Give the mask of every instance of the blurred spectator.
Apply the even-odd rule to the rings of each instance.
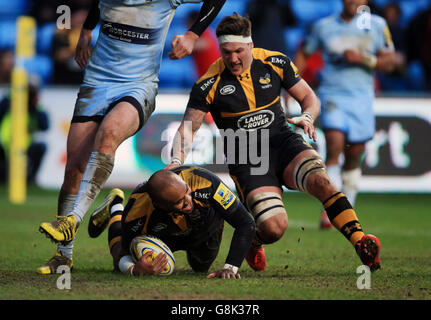
[[[369,7],[372,14],[376,14],[382,16],[383,16],[383,11],[379,6],[374,3],[374,0],[368,0],[366,5]]]
[[[401,52],[405,52],[405,29],[401,25],[401,21],[400,21],[402,14],[400,6],[395,2],[391,2],[386,5],[383,10],[383,16],[387,22],[389,28],[391,33],[395,48]]]
[[[47,113],[42,110],[38,102],[39,87],[36,81],[32,80],[29,84],[28,119],[28,133],[29,139],[27,143],[27,154],[28,158],[27,169],[27,179],[29,183],[34,183],[36,175],[41,163],[43,157],[46,151],[46,144],[40,141],[36,141],[33,138],[34,133],[38,131],[46,131],[49,126],[49,121]],[[11,124],[10,107],[11,103],[10,96],[8,92],[0,102],[0,183],[5,182],[8,175],[8,164],[11,136]]]
[[[310,86],[312,88],[315,90],[318,88],[320,80],[320,73],[324,66],[324,61],[323,59],[321,50],[319,50],[314,53],[308,57],[306,59],[306,63],[305,61],[306,66],[301,76]]]
[[[192,55],[193,60],[196,67],[197,75],[199,79],[208,69],[211,64],[220,57],[220,53],[219,48],[218,41],[214,31],[211,27],[208,27],[203,33],[196,41]],[[197,19],[199,15],[199,11],[193,11],[187,16],[186,21],[187,27],[190,28]]]
[[[402,12],[400,7],[396,2],[391,2],[384,7],[382,12],[383,16],[387,22],[389,30],[391,34],[395,49],[395,63],[394,70],[389,73],[377,73],[376,82],[376,91],[400,91],[407,90],[408,86],[405,78],[406,72],[405,40],[405,30],[401,25],[400,18],[401,20]]]
[[[420,62],[425,73],[426,83],[426,89],[427,91],[431,90],[431,7],[420,13],[411,20],[408,26],[406,33],[407,61],[411,63],[416,61]]]
[[[277,0],[268,0],[264,1],[260,0],[251,0],[247,8],[247,12],[252,23],[253,27],[253,38],[254,46],[284,53],[287,53],[287,46],[283,34],[283,28],[296,25],[297,21],[290,7],[289,2],[284,1],[283,3]]]
[[[0,53],[0,84],[10,84],[11,74],[13,68],[14,62],[14,57],[12,51],[8,50],[1,50]]]
[[[52,54],[54,62],[53,84],[79,84],[82,82],[83,72],[74,59],[75,51],[82,26],[87,16],[88,10],[79,10],[72,13],[71,20],[71,29],[58,29],[54,37],[52,47]]]

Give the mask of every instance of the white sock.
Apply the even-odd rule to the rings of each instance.
[[[109,177],[112,171],[114,164],[114,157],[97,152],[92,152],[91,154],[81,182],[77,198],[74,204],[72,211],[68,215],[75,215],[78,224],[82,221],[84,216],[92,204]]]
[[[337,190],[341,190],[343,184],[341,174],[342,168],[341,170],[341,165],[337,164],[338,165],[327,165],[327,172],[329,177],[334,185],[337,189]]]
[[[58,200],[58,211],[57,211],[59,216],[64,216],[70,212],[77,197],[77,195],[69,194],[65,192],[61,191],[60,192]],[[57,246],[58,250],[62,253],[62,255],[72,260],[74,241],[74,237],[67,245],[62,245],[60,242]]]
[[[124,211],[124,207],[122,203],[118,203],[114,205],[113,205],[110,210],[110,213],[111,215],[117,212],[118,211]]]
[[[359,183],[362,174],[361,169],[362,168],[357,168],[351,170],[343,171],[342,174],[343,188],[343,192],[353,207],[354,207],[357,194],[358,193]]]

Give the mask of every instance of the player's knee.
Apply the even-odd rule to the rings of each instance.
[[[100,152],[104,154],[110,154],[114,153],[117,147],[118,135],[115,129],[110,127],[103,127],[101,128],[100,128],[97,134],[95,144],[95,149]]]
[[[282,238],[288,226],[288,219],[285,213],[282,215],[276,216],[268,219],[259,225],[258,230],[260,240],[265,244],[273,243],[277,241]]]
[[[294,181],[296,189],[305,192],[313,194],[313,190],[316,186],[324,187],[330,185],[331,183],[326,173],[326,168],[324,163],[322,159],[318,156],[311,156],[309,157],[305,157],[298,162],[295,167],[293,173]]]
[[[261,192],[248,197],[247,198],[247,206],[256,221],[256,225],[258,228],[261,224],[270,219],[273,220],[284,220],[280,217],[286,216],[284,205],[282,201],[281,195],[275,192]]]

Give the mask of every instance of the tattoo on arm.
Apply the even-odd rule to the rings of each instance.
[[[172,157],[176,157],[180,159],[184,162],[188,154],[192,148],[192,144],[194,135],[200,127],[206,114],[206,113],[200,110],[192,108],[187,108],[182,121],[173,141],[173,148]]]

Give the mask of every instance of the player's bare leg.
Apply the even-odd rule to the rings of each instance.
[[[255,218],[257,227],[256,235],[251,247],[246,257],[246,260],[252,269],[256,271],[262,271],[266,269],[266,263],[265,250],[262,244],[269,244],[277,241],[282,237],[288,225],[288,219],[282,200],[282,191],[280,188],[271,186],[263,186],[249,192],[246,198],[247,206]]]
[[[283,177],[286,184],[289,188],[294,188],[310,194],[322,202],[330,220],[336,229],[340,231],[353,245],[363,264],[367,265],[373,271],[379,268],[381,264],[379,256],[380,246],[380,242],[375,236],[369,235],[365,235],[359,222],[355,212],[345,195],[337,189],[330,179],[326,172],[323,162],[314,150],[305,150],[296,156],[283,172]]]
[[[77,196],[80,182],[92,148],[94,143],[94,138],[97,130],[98,124],[94,122],[87,122],[83,123],[72,123],[68,134],[67,145],[67,159],[64,180],[58,196],[58,204],[57,215],[63,217],[67,215],[72,209]],[[72,269],[73,265],[72,255],[73,251],[74,239],[67,244],[58,244],[56,253],[48,262],[37,269],[37,273],[46,274],[56,273],[56,269],[62,265],[66,265]]]
[[[67,242],[73,239],[75,235],[80,222],[109,177],[113,169],[115,152],[119,144],[135,133],[139,127],[139,117],[138,112],[134,106],[124,101],[117,104],[105,117],[98,129],[95,138],[93,149],[91,153],[80,184],[77,198],[71,211],[64,220],[60,221],[59,226],[56,222],[50,223],[42,223],[40,229],[56,242]]]

